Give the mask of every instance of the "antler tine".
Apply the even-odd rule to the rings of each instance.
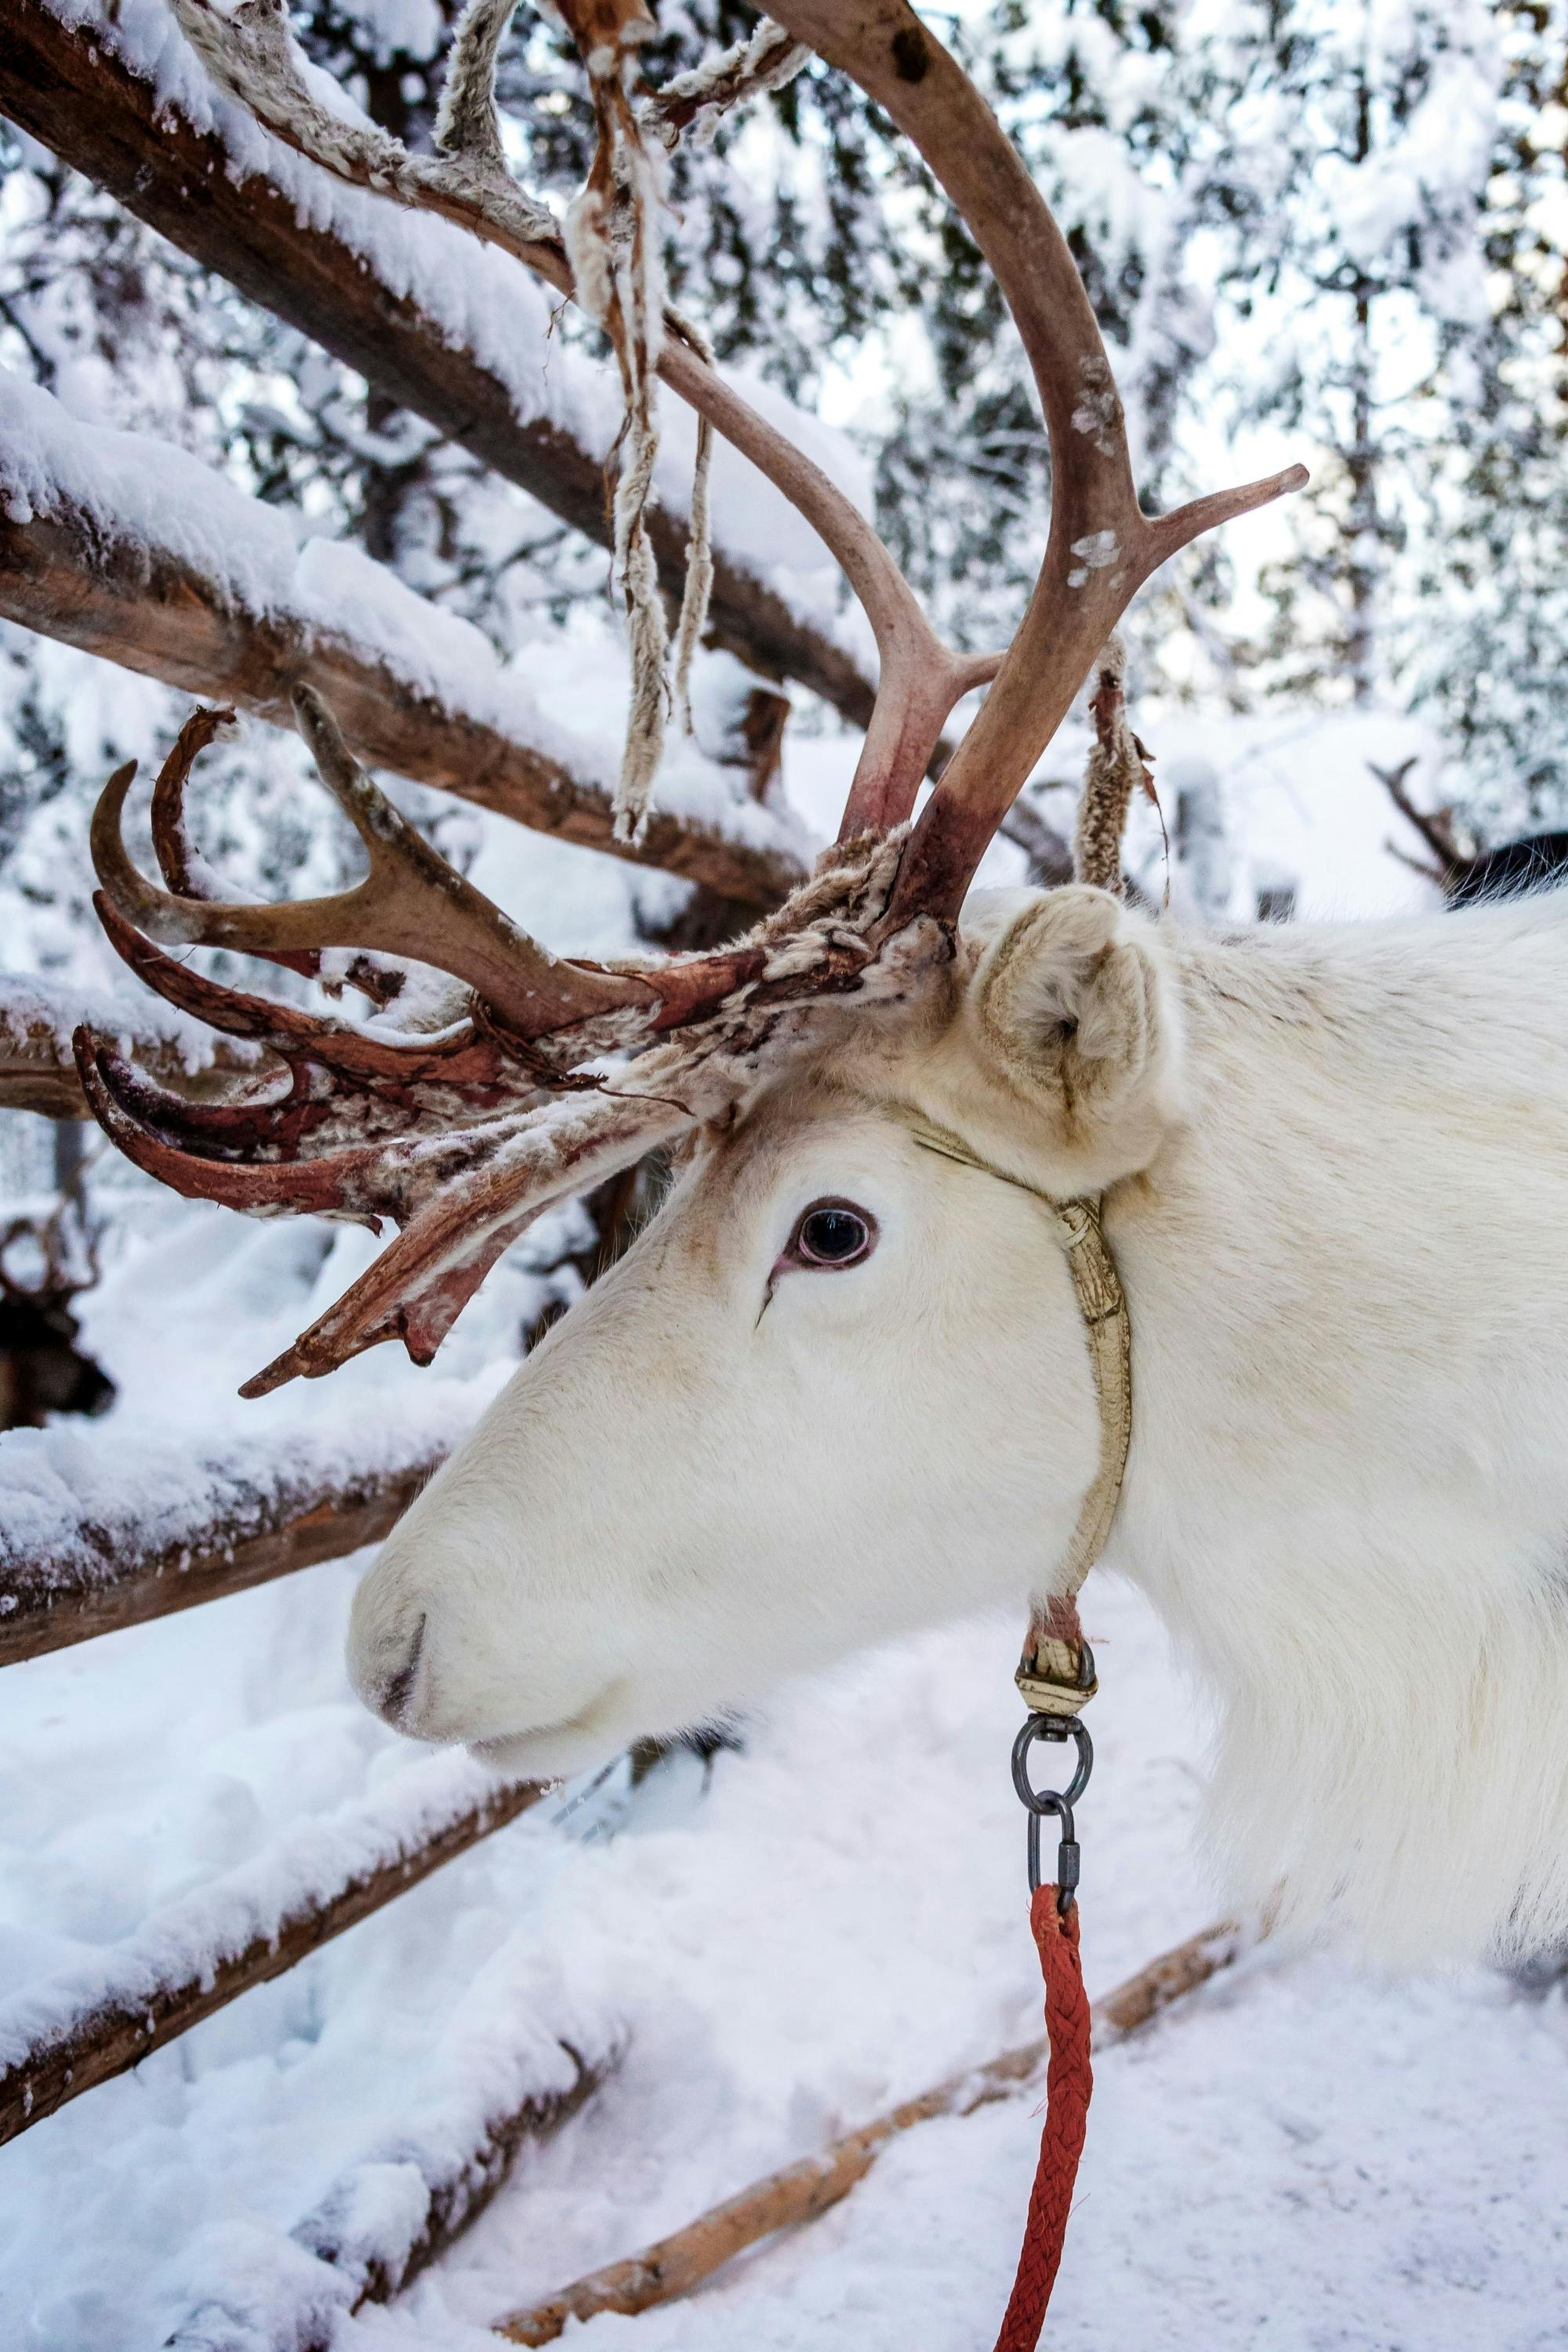
[[[523,1039],[538,1037],[598,1013],[651,1002],[647,984],[562,961],[521,929],[439,856],[360,770],[320,695],[302,686],[294,697],[296,715],[323,782],[354,824],[370,855],[370,873],[355,888],[331,898],[260,905],[206,899],[160,889],[139,872],[123,847],[122,811],[136,766],[130,761],[110,778],[94,814],[90,835],[94,866],[107,896],[126,919],[163,944],[218,946],[270,956],[312,953],[326,946],[382,950],[435,966],[468,983],[504,1027]]]
[[[195,760],[237,717],[233,708],[197,706],[188,714],[159,771],[153,794],[151,823],[155,855],[165,882],[173,890],[186,897],[222,898],[226,894],[188,835],[184,804],[184,791]]]
[[[858,81],[915,143],[974,236],[1010,307],[1032,365],[1046,416],[1054,474],[1048,547],[1023,622],[997,670],[994,688],[951,762],[911,841],[890,912],[896,920],[922,910],[954,917],[981,856],[1136,590],[1167,557],[1215,525],[1262,505],[1307,480],[1301,467],[1194,502],[1156,521],[1144,517],[1138,503],[1120,400],[1093,312],[1065,239],[1012,143],[968,77],[903,0],[779,0],[778,20]]]
[[[166,885],[182,897],[215,902],[261,903],[255,895],[225,884],[191,838],[184,808],[184,790],[196,758],[237,716],[232,708],[197,706],[185,719],[158,773],[152,798],[151,828],[155,854]],[[402,964],[361,951],[340,974],[323,975],[321,950],[271,950],[268,960],[310,978],[322,978],[334,993],[345,981],[379,1005],[387,1006],[401,992],[407,976]]]
[[[167,1003],[223,1033],[264,1045],[285,1062],[311,1063],[351,1080],[407,1088],[436,1081],[454,1090],[480,1090],[485,1099],[516,1095],[533,1082],[514,1057],[468,1017],[435,1031],[386,1034],[214,982],[186,963],[169,957],[121,916],[104,893],[98,893],[93,903],[110,943],[138,978]]]
[[[106,900],[110,934],[136,970],[173,1000],[266,1045],[289,1066],[287,1094],[264,1072],[265,1087],[209,1108],[151,1084],[121,1056],[111,1039],[82,1027],[74,1041],[83,1088],[98,1121],[135,1164],[182,1192],[261,1215],[310,1213],[398,1223],[401,1235],[330,1311],[243,1391],[253,1396],[297,1375],[316,1376],[380,1340],[399,1338],[424,1362],[498,1256],[542,1209],[717,1114],[789,1055],[823,1001],[897,1009],[948,946],[940,926],[917,922],[878,952],[873,942],[906,841],[901,829],[843,855],[748,940],[714,956],[674,960],[623,980],[644,992],[635,1024],[592,1024],[574,1039],[579,1059],[593,1055],[610,1029],[644,1049],[614,1081],[553,1064],[520,1095],[518,1072],[543,1060],[512,1043],[494,1063],[468,1022],[408,1048],[232,992],[219,992],[160,956]],[[131,770],[113,778],[100,813],[100,866],[132,913],[188,936],[214,908],[157,889],[132,867],[119,837],[119,817]]]
[[[191,838],[184,811],[184,789],[196,759],[237,716],[232,708],[197,706],[184,721],[155,780],[150,815],[154,851],[163,877],[171,890],[184,898],[215,902],[256,903],[245,895],[225,887]],[[317,950],[274,950],[269,959],[310,979],[319,976],[321,959]]]
[[[296,719],[321,780],[353,824],[369,855],[371,870],[363,885],[365,936],[331,944],[377,945],[435,965],[467,982],[506,1026],[528,1039],[598,1013],[650,1002],[648,988],[563,961],[525,932],[451,866],[399,813],[354,761],[325,700],[306,684],[292,697]]]
[[[397,1213],[402,1197],[395,1180],[410,1147],[383,1140],[357,1143],[310,1159],[226,1160],[186,1149],[180,1126],[166,1129],[146,1115],[177,1100],[150,1084],[108,1041],[83,1025],[73,1034],[73,1049],[84,1093],[98,1122],[126,1158],[184,1197],[205,1199],[251,1214],[321,1213],[380,1229],[381,1217]]]
[[[869,520],[816,462],[744,401],[692,351],[672,337],[661,352],[658,369],[662,378],[764,475],[817,532],[844,572],[872,628],[880,665],[873,709],[847,800],[839,838],[890,829],[907,819],[947,719],[962,696],[995,675],[1004,656],[958,654],[936,635],[908,582]]]
[[[242,1396],[256,1398],[297,1377],[319,1378],[370,1347],[400,1338],[415,1363],[428,1363],[456,1318],[505,1250],[551,1205],[665,1143],[688,1122],[679,1106],[653,1096],[595,1099],[586,1109],[557,1101],[470,1134],[489,1146],[460,1160],[437,1139],[386,1156],[396,1159],[404,1198],[392,1209],[403,1230],[358,1280],[284,1352],[241,1387]]]

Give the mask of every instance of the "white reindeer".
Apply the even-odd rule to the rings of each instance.
[[[941,646],[869,530],[682,344],[664,373],[810,513],[860,592],[881,645],[882,686],[837,852],[781,914],[716,957],[561,965],[431,859],[356,770],[318,701],[299,706],[321,769],[367,839],[372,879],[346,899],[277,909],[197,900],[178,810],[187,745],[160,781],[161,891],[132,870],[120,844],[118,778],[95,829],[110,929],[138,970],[185,1006],[269,1041],[292,1077],[216,1110],[166,1097],[87,1034],[78,1055],[99,1118],[133,1159],[181,1188],[251,1210],[395,1215],[402,1236],[257,1388],[397,1335],[423,1360],[503,1247],[542,1207],[653,1148],[681,1162],[671,1197],[636,1244],[537,1349],[389,1540],[357,1595],[350,1663],[365,1699],[416,1738],[470,1742],[505,1769],[551,1776],[745,1704],[779,1675],[962,1610],[1049,1599],[1103,1450],[1096,1383],[1050,1202],[1099,1194],[1133,1327],[1133,1429],[1111,1553],[1163,1614],[1217,1702],[1215,1827],[1237,1888],[1399,1960],[1521,1948],[1568,1933],[1568,917],[1555,898],[1395,923],[1215,935],[1133,913],[1105,887],[964,897],[982,850],[1142,579],[1200,530],[1294,485],[1291,474],[1149,521],[1139,511],[1110,368],[1067,249],[1006,140],[952,60],[900,0],[787,0],[784,30],[848,70],[918,143],[986,250],[1029,347],[1052,439],[1055,506],[1039,588],[1005,657],[975,662]],[[310,1016],[234,997],[159,954],[146,935],[294,954],[329,945],[413,952],[468,984],[437,1029]],[[1121,805],[1136,756],[1111,677],[1103,680],[1089,874],[1114,879]],[[996,680],[918,825],[906,820],[952,702]],[[930,1128],[957,1135],[977,1166],[927,1150]]]
[[[1113,1549],[1218,1692],[1221,1741],[1213,1794],[1224,1853],[1244,1893],[1260,1896],[1281,1876],[1298,1915],[1339,1914],[1384,1955],[1407,1959],[1560,1936],[1568,1921],[1568,905],[1555,899],[1395,924],[1267,929],[1223,941],[1147,921],[1089,889],[974,903],[943,1012],[891,1036],[844,1037],[700,1140],[672,1198],[642,1238],[548,1336],[389,1540],[357,1597],[350,1655],[361,1692],[420,1738],[476,1740],[509,1769],[574,1771],[641,1733],[677,1731],[860,1642],[1048,1589],[1099,1458],[1099,1416],[1079,1314],[1049,1220],[1027,1193],[920,1149],[911,1111],[957,1130],[1002,1167],[1060,1196],[1098,1189],[1134,1319],[1134,1431]]]

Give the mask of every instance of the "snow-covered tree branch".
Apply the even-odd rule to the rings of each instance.
[[[607,372],[579,351],[551,343],[551,304],[523,269],[440,221],[400,214],[378,198],[337,185],[316,167],[271,141],[239,105],[216,92],[162,7],[114,25],[47,0],[17,0],[0,58],[0,110],[202,264],[313,340],[589,538],[609,543],[604,469],[618,425],[618,401]],[[868,716],[873,688],[859,650],[835,628],[837,590],[830,563],[804,581],[772,560],[769,528],[787,513],[747,468],[720,469],[713,497],[714,576],[709,619],[714,639],[763,671],[796,678],[858,723]],[[687,523],[679,486],[690,471],[673,462],[648,521],[662,575],[675,588],[683,580]]]
[[[638,846],[613,837],[614,756],[603,741],[577,740],[547,721],[521,686],[505,677],[487,640],[468,623],[430,606],[368,557],[331,541],[300,539],[284,514],[246,496],[166,443],[79,425],[45,393],[0,378],[0,615],[181,688],[290,725],[289,694],[304,678],[328,695],[352,743],[367,761],[462,796],[543,832],[668,868],[740,903],[776,904],[805,871],[800,837],[764,807],[731,798],[723,772],[687,754]]]

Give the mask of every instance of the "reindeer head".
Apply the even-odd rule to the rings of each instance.
[[[288,1076],[216,1106],[167,1095],[85,1032],[77,1057],[95,1114],[129,1156],[177,1189],[263,1215],[311,1210],[401,1227],[374,1267],[247,1391],[319,1373],[392,1336],[424,1362],[501,1252],[544,1208],[653,1150],[679,1163],[669,1201],[628,1255],[548,1337],[391,1538],[357,1601],[350,1656],[365,1697],[413,1733],[475,1741],[518,1769],[570,1769],[630,1736],[702,1721],[773,1675],[952,1607],[956,1555],[972,1599],[1044,1586],[1095,1475],[1099,1426],[1083,1338],[1049,1206],[1146,1168],[1181,1106],[1180,1045],[1160,934],[1098,887],[963,904],[980,857],[1136,590],[1170,552],[1305,478],[1299,468],[1149,520],[1139,509],[1112,374],[1077,271],[1054,222],[984,100],[901,0],[791,0],[730,75],[760,82],[803,43],[850,73],[911,137],[972,228],[1006,294],[1033,363],[1051,443],[1054,506],[1041,578],[1005,654],[966,657],[941,644],[870,526],[715,376],[689,330],[647,335],[647,276],[595,299],[620,351],[637,450],[652,364],[801,506],[841,561],[878,635],[882,679],[837,846],[788,904],[716,955],[592,964],[554,959],[441,862],[358,771],[321,700],[303,688],[295,707],[321,772],[366,843],[369,877],[340,898],[273,907],[227,901],[184,835],[182,785],[210,717],[188,724],[153,796],[161,889],[130,866],[119,830],[129,771],[110,781],[93,829],[105,924],[132,968],[185,1010],[269,1046]],[[488,76],[506,12],[481,0],[465,17],[444,124],[449,162],[410,175],[377,152],[377,185],[454,210],[563,283],[566,252],[502,193]],[[384,1008],[365,1023],[312,1015],[211,984],[152,943],[220,943],[319,971],[323,950],[353,951],[338,971]],[[599,208],[637,199],[630,61],[641,9],[578,0],[604,138]],[[1135,759],[1112,667],[1097,698],[1100,801],[1128,782]],[[914,799],[956,700],[994,680],[917,824]],[[1090,877],[1115,883],[1119,822],[1086,827]],[[941,1148],[954,1132],[1005,1181],[989,1181]],[[338,125],[317,159],[354,175]],[[415,959],[457,983],[438,992],[393,959]],[[233,46],[223,51],[234,84],[262,104]],[[663,125],[685,119],[691,93],[665,95]],[[622,547],[635,572],[637,512]]]
[[[1144,1165],[1180,1111],[1179,1038],[1153,928],[1098,889],[978,898],[952,955],[899,1003],[819,1016],[780,1068],[687,1138],[671,1197],[639,1239],[528,1358],[465,1447],[408,1512],[358,1593],[350,1654],[361,1694],[405,1729],[429,1738],[475,1738],[509,1769],[553,1774],[591,1762],[633,1737],[681,1730],[848,1646],[953,1612],[955,1590],[975,1603],[1047,1593],[1100,1462],[1100,1420],[1078,1307],[1052,1206]],[[949,1156],[957,1134],[1008,1182]]]

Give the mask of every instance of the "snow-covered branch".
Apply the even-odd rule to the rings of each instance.
[[[397,2294],[454,2243],[489,2205],[523,2145],[543,2139],[571,2117],[613,2070],[621,2053],[613,2032],[589,2047],[576,2020],[571,2045],[542,2036],[537,2023],[523,2018],[500,2047],[492,2028],[483,2088],[460,2078],[448,2085],[437,2107],[423,2106],[389,2145],[374,2147],[338,2176],[319,2203],[281,2240],[272,2240],[237,2277],[231,2263],[222,2286],[201,2299],[168,2339],[168,2352],[331,2352],[343,2315]]]
[[[609,542],[604,468],[621,420],[619,389],[608,371],[549,340],[550,299],[521,266],[442,220],[407,214],[369,193],[345,186],[267,135],[245,108],[215,89],[165,8],[149,5],[110,20],[76,0],[14,0],[0,62],[0,110],[200,262],[221,275],[590,537]],[[868,664],[837,614],[837,569],[815,542],[801,551],[799,519],[751,466],[732,457],[715,466],[712,507],[715,570],[709,621],[714,640],[764,672],[795,677],[863,725],[874,700]],[[690,468],[672,433],[668,470],[660,469],[648,523],[662,579],[674,589],[684,580]],[[822,430],[796,415],[790,433],[824,457]]]
[[[0,1666],[192,1606],[353,1551],[384,1538],[446,1455],[455,1433],[437,1422],[423,1440],[411,1434],[388,1450],[374,1430],[337,1432],[329,1461],[314,1458],[296,1430],[270,1446],[256,1442],[229,1456],[205,1460],[200,1451],[167,1465],[154,1489],[129,1473],[116,1485],[115,1448],[108,1447],[100,1493],[71,1495],[52,1478],[47,1460],[28,1458],[12,1465],[5,1527],[0,1528]]]
[[[163,1082],[199,1097],[210,1090],[210,1081],[257,1066],[261,1057],[254,1045],[224,1037],[142,992],[120,996],[37,979],[0,975],[0,1109],[24,1110],[60,1118],[85,1118],[89,1115],[70,1049],[74,1028],[84,1022],[121,1039],[123,1050]]]
[[[776,904],[805,872],[799,840],[772,810],[731,799],[724,773],[709,763],[684,758],[667,779],[664,805],[636,850],[612,837],[616,751],[551,724],[473,625],[427,604],[384,567],[338,541],[304,540],[285,513],[247,497],[184,453],[150,437],[79,425],[48,394],[14,379],[0,379],[0,614],[179,687],[291,726],[290,692],[304,678],[318,686],[363,760],[475,801],[539,830],[668,868],[743,903]]]

